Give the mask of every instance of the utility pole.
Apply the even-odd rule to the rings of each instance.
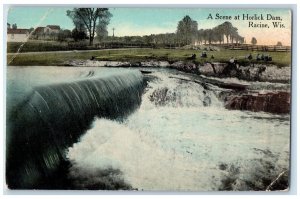
[[[113,32],[112,39],[112,43],[114,43],[114,34],[115,28],[114,27],[112,28]]]
[[[113,36],[114,38],[114,33],[115,29],[114,27],[112,28],[113,32]]]

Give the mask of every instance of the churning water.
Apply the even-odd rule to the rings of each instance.
[[[88,187],[97,181],[97,171],[111,169],[121,171],[123,180],[137,190],[184,190],[203,191],[220,190],[247,190],[264,189],[263,181],[266,177],[272,178],[289,167],[289,120],[288,116],[225,110],[217,97],[218,91],[207,90],[197,83],[183,81],[180,75],[175,77],[166,72],[157,72],[153,74],[157,79],[150,82],[142,99],[141,107],[124,121],[120,122],[98,118],[94,122],[94,126],[82,136],[81,141],[69,148],[68,157],[73,164],[69,174],[75,179],[80,179],[82,187]],[[111,173],[112,178],[121,179],[118,171],[115,176]],[[94,178],[83,178],[87,173]]]
[[[45,123],[40,124],[38,128],[50,127],[51,131],[35,130],[34,136],[51,138],[57,141],[47,143],[51,146],[36,149],[40,145],[27,143],[18,139],[18,144],[29,144],[26,153],[37,149],[35,155],[42,154],[38,160],[27,155],[22,161],[11,161],[12,169],[11,175],[7,175],[7,180],[15,176],[14,171],[25,176],[22,183],[11,180],[12,187],[31,188],[60,188],[53,185],[58,180],[50,180],[47,184],[35,185],[36,181],[42,181],[51,175],[50,169],[60,162],[54,158],[66,160],[71,164],[57,174],[51,174],[56,177],[67,178],[62,182],[70,184],[62,186],[73,189],[125,189],[178,191],[183,190],[203,191],[220,190],[264,190],[280,173],[289,170],[290,119],[288,115],[277,115],[260,112],[256,113],[244,111],[230,111],[223,108],[223,102],[218,99],[220,89],[211,85],[207,87],[192,81],[187,81],[185,75],[166,70],[154,70],[148,77],[152,77],[142,95],[141,76],[138,71],[121,69],[77,68],[51,68],[45,69],[27,70],[28,75],[40,77],[33,81],[39,85],[32,90],[47,97],[45,102],[35,95],[31,95],[29,102],[34,104],[38,111],[47,109],[46,105],[52,104],[52,108],[56,109],[54,101],[60,100],[65,105],[57,107],[70,111],[56,111],[49,113],[45,116],[40,113],[32,118],[42,118]],[[8,106],[13,108],[17,102],[15,96],[26,96],[30,89],[22,89],[14,84],[18,78],[8,75],[8,99],[16,100]],[[52,71],[54,77],[48,78],[46,86],[40,86],[45,84],[45,80],[41,77],[47,71]],[[10,68],[8,72],[15,75],[17,71],[21,74],[26,74],[26,69]],[[66,115],[70,113],[71,121],[66,120],[66,124],[61,124],[62,117],[54,114]],[[76,139],[69,138],[75,131],[73,125],[81,132],[76,132]],[[17,169],[15,164],[25,164],[25,170]],[[86,116],[86,111],[90,121],[80,125]],[[62,75],[62,70],[73,77],[68,78]],[[19,133],[23,130],[13,128],[12,133]],[[14,155],[21,156],[20,152],[13,151]],[[53,91],[61,97],[53,97]],[[25,135],[33,134],[25,130]],[[61,139],[68,141],[58,141],[61,133]],[[38,138],[36,142],[46,141]],[[100,107],[92,103],[101,103]],[[63,83],[57,84],[57,79]],[[91,86],[96,88],[88,90]],[[11,92],[14,87],[16,92]]]

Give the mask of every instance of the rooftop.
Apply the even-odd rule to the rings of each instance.
[[[29,33],[29,29],[8,29],[7,32],[7,34],[25,34]]]

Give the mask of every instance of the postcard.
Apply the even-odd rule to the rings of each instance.
[[[100,190],[156,191],[288,191],[290,187],[291,95],[292,47],[292,10],[288,8],[252,8],[194,7],[138,7],[56,6],[32,6],[10,5],[5,22],[7,51],[6,58],[6,131],[5,183],[8,190]]]

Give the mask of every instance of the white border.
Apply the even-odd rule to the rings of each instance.
[[[292,133],[293,131],[291,139],[292,143],[292,151],[293,155],[292,159],[295,161],[292,165],[292,186],[289,193],[294,195],[285,195],[288,193],[273,192],[269,193],[263,192],[112,192],[106,191],[100,193],[96,191],[55,191],[55,194],[51,191],[14,191],[13,195],[2,195],[1,198],[41,198],[40,194],[51,194],[49,195],[43,195],[43,198],[51,198],[55,197],[62,198],[77,198],[87,194],[90,198],[109,197],[115,197],[134,198],[140,197],[147,198],[162,195],[167,198],[173,198],[184,197],[193,198],[198,197],[217,198],[243,198],[255,197],[272,198],[284,197],[295,198],[298,196],[297,189],[299,186],[299,181],[297,188],[294,184],[297,179],[299,179],[299,172],[296,171],[296,161],[299,160],[299,146],[297,150],[297,143],[299,143],[299,136],[297,136],[297,124],[299,120],[296,113],[300,111],[297,105],[297,99],[299,99],[298,81],[299,73],[300,70],[297,70],[297,58],[299,54],[297,51],[297,46],[299,46],[299,41],[297,41],[297,27],[298,17],[296,12],[299,7],[297,0],[272,1],[268,0],[250,0],[242,1],[234,0],[231,1],[213,0],[206,1],[202,3],[208,3],[211,5],[200,5],[200,2],[196,0],[186,0],[182,1],[178,0],[151,0],[151,4],[141,5],[143,2],[136,0],[126,0],[126,2],[119,0],[87,0],[83,1],[77,0],[64,0],[62,5],[71,4],[98,4],[105,4],[109,6],[122,7],[141,7],[145,6],[154,7],[193,7],[197,6],[206,7],[216,7],[220,4],[224,4],[218,7],[235,7],[230,4],[240,4],[236,7],[285,7],[281,4],[297,4],[294,6],[293,19],[293,34],[292,53],[293,57],[292,80]],[[5,112],[5,81],[6,67],[2,61],[2,69],[0,72],[1,81],[3,86],[0,86],[0,94],[1,92],[0,103],[2,113]],[[0,38],[2,38],[1,53],[1,60],[5,60],[5,49],[4,32],[5,34],[4,19],[0,23],[2,30],[0,33]],[[44,1],[26,0],[26,4],[42,4],[46,5],[55,4],[61,4],[60,0]],[[4,114],[0,114],[1,129],[0,132],[0,138],[3,147],[5,143],[5,138],[2,131],[5,124],[5,118]],[[8,4],[20,4],[24,5],[25,1],[23,0],[3,0],[1,5]],[[1,173],[4,174],[4,156],[0,157],[0,165]],[[3,194],[3,175],[0,175],[1,194]],[[1,16],[4,16],[4,12],[5,7],[1,6],[0,11]],[[7,192],[4,194],[11,194],[11,192]],[[54,196],[53,194],[61,196]]]

